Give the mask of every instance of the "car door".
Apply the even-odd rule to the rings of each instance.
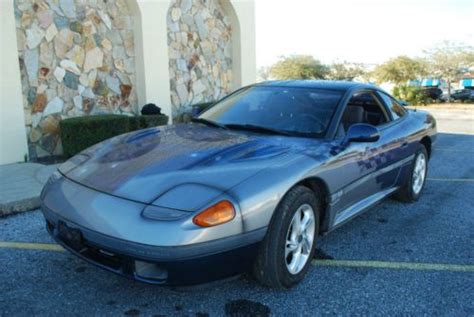
[[[397,167],[400,168],[406,161],[411,159],[410,155],[413,154],[409,147],[409,141],[407,131],[410,129],[409,124],[406,120],[407,111],[404,108],[396,99],[384,92],[378,91],[377,93],[386,108],[391,119],[389,123],[380,127],[381,132],[390,135],[391,142],[390,145],[392,149],[390,152],[390,159],[393,165],[393,170],[398,171]]]
[[[351,124],[360,123],[372,124],[379,129],[380,137],[377,142],[352,142],[345,145],[335,159],[339,162],[334,174],[339,181],[338,187],[340,190],[336,193],[337,201],[334,206],[336,211],[335,224],[342,222],[361,211],[363,206],[376,201],[392,188],[396,181],[400,169],[395,165],[396,159],[397,147],[402,146],[404,141],[399,138],[398,133],[394,133],[396,126],[388,110],[376,90],[365,89],[354,93],[345,106],[342,122],[345,127],[346,133]],[[347,123],[346,113],[350,107],[364,107],[364,113],[360,120],[356,119]]]

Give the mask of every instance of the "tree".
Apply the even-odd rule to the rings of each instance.
[[[333,63],[330,67],[330,72],[328,78],[335,80],[347,80],[351,81],[358,77],[362,77],[366,74],[366,70],[362,64],[343,62],[341,63]]]
[[[314,59],[312,56],[306,55],[294,55],[287,57],[281,57],[278,62],[271,66],[270,71],[270,76],[275,79],[281,80],[298,79],[325,79],[329,72],[329,68],[318,60]]]
[[[375,78],[378,83],[386,82],[390,82],[399,85],[405,83],[410,80],[416,79],[427,75],[427,64],[425,60],[421,59],[417,59],[411,58],[407,56],[397,56],[399,57],[393,58],[382,64],[376,67],[373,74]]]
[[[451,96],[451,82],[456,81],[464,73],[474,66],[474,48],[471,46],[463,45],[459,45],[446,41],[425,52],[427,54],[431,72],[438,77],[445,79],[447,81],[448,89],[448,102],[450,102]]]

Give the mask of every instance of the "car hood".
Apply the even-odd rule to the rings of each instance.
[[[242,133],[210,127],[195,123],[153,128],[125,134],[100,143],[75,156],[61,166],[59,171],[69,179],[96,190],[124,198],[148,204],[152,203],[164,207],[186,210],[196,208],[196,203],[185,203],[193,196],[207,196],[201,199],[211,199],[262,170],[282,160],[288,155],[292,138]]]

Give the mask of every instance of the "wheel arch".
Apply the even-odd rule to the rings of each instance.
[[[281,196],[272,213],[268,226],[270,227],[275,219],[274,215],[276,211],[281,205],[281,204],[290,191],[299,186],[305,187],[312,191],[317,198],[320,204],[320,213],[319,217],[320,222],[319,229],[319,234],[324,233],[328,231],[330,217],[329,208],[330,194],[328,186],[326,182],[321,178],[316,176],[312,176],[298,181],[288,188]]]
[[[428,155],[428,159],[431,158],[432,146],[432,141],[430,137],[428,136],[424,136],[420,141],[421,144],[425,146]]]
[[[327,231],[328,226],[329,222],[329,196],[330,194],[327,183],[322,179],[318,177],[310,177],[300,181],[291,188],[299,185],[304,186],[312,190],[316,196],[318,196],[320,204],[320,233]]]

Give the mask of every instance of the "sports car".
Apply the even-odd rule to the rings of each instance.
[[[422,193],[426,178],[428,163],[436,137],[436,120],[424,111],[404,109],[395,98],[375,86],[350,82],[318,81],[274,81],[256,84],[239,89],[208,108],[189,123],[150,128],[121,135],[97,144],[66,161],[50,178],[41,195],[43,212],[47,229],[54,239],[66,249],[85,260],[107,270],[147,283],[173,285],[190,285],[214,280],[250,271],[260,283],[273,288],[290,288],[303,279],[315,254],[317,239],[345,223],[391,195],[405,202],[415,202]]]

